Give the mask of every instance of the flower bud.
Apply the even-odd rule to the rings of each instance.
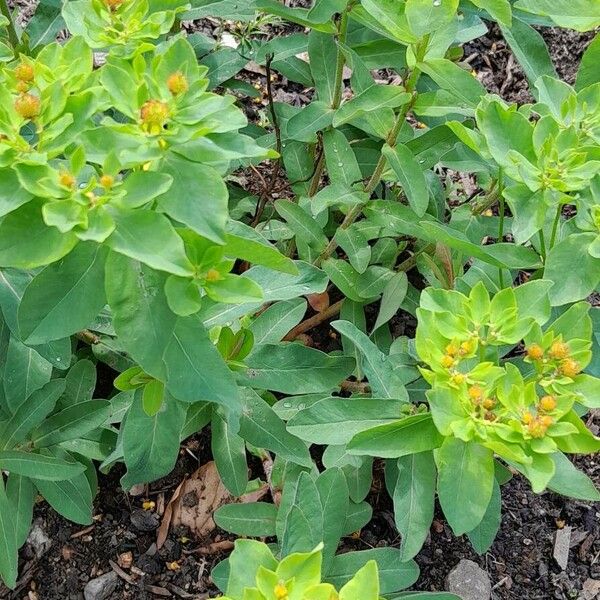
[[[176,96],[185,93],[189,89],[189,85],[187,80],[183,73],[177,72],[169,76],[167,80],[167,86],[172,95]]]
[[[23,81],[18,81],[16,84],[16,91],[22,94],[26,93],[30,88],[29,84]]]
[[[444,355],[441,360],[441,366],[445,368],[449,368],[453,366],[455,361],[453,357],[449,355]]]
[[[534,343],[527,347],[526,350],[527,356],[532,360],[539,360],[543,358],[544,352],[542,348],[537,344]]]
[[[156,100],[147,100],[141,108],[140,113],[140,117],[144,128],[151,133],[159,133],[164,126],[169,116],[169,109],[166,103]]]
[[[564,359],[560,364],[559,369],[559,373],[567,377],[573,378],[578,375],[581,371],[581,367],[578,362],[572,359]]]
[[[102,188],[109,189],[114,185],[114,177],[110,175],[105,174],[100,177],[100,178],[99,182]]]
[[[480,401],[483,395],[483,391],[481,387],[476,385],[470,387],[468,391],[469,398],[474,401]]]
[[[14,74],[17,80],[21,82],[30,83],[34,80],[34,70],[32,66],[27,63],[22,62],[14,68]]]
[[[29,93],[23,93],[17,97],[14,103],[15,111],[21,116],[26,119],[33,119],[39,116],[41,108],[40,99],[36,96]]]
[[[462,373],[456,373],[452,375],[451,379],[453,383],[457,385],[461,385],[465,382],[466,378],[464,374]]]
[[[493,398],[487,398],[483,400],[482,405],[486,410],[490,410],[494,408],[497,404],[495,399]]]
[[[213,282],[217,281],[221,279],[221,275],[220,274],[216,269],[211,269],[207,272],[206,276],[206,280],[209,282]]]
[[[124,0],[103,0],[106,7],[112,12],[117,11],[124,2]]]
[[[528,426],[528,431],[532,438],[542,438],[546,434],[547,428],[540,420],[534,419]]]
[[[274,590],[274,594],[277,600],[287,600],[288,596],[288,592],[287,588],[284,584],[280,582],[275,586]]]
[[[568,345],[563,342],[555,341],[551,346],[549,352],[549,356],[553,359],[559,360],[568,358],[570,354],[570,350]]]
[[[546,415],[539,418],[541,425],[545,427],[549,427],[554,423],[554,419],[550,416]]]
[[[452,343],[451,343],[446,346],[445,351],[448,355],[453,356],[454,356],[459,353],[459,349],[456,344]]]
[[[475,349],[476,344],[475,344],[474,340],[471,339],[461,343],[459,353],[462,355],[466,355],[472,353]]]
[[[550,412],[556,409],[557,403],[555,398],[551,395],[545,395],[540,399],[539,408],[543,411]]]
[[[527,425],[531,424],[534,418],[532,414],[529,412],[527,411],[523,414],[522,419],[523,424]]]
[[[64,186],[69,188],[73,188],[76,183],[76,179],[71,173],[67,171],[62,171],[59,176],[59,180],[60,184]]]

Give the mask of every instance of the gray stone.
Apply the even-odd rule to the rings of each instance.
[[[27,539],[27,543],[33,551],[37,559],[41,558],[50,548],[52,544],[50,539],[38,521],[36,521],[33,525],[30,531]]]
[[[447,580],[447,590],[459,596],[464,600],[490,600],[492,588],[488,574],[478,566],[475,562],[463,559],[459,563],[449,574]]]
[[[112,571],[103,575],[88,582],[84,589],[84,596],[85,600],[108,600],[117,587],[118,581],[118,575]]]

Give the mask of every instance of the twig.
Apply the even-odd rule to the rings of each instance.
[[[234,542],[230,540],[222,540],[224,541],[214,542],[205,546],[189,551],[184,550],[184,554],[195,554],[210,555],[225,551],[230,550],[234,548]]]
[[[292,329],[288,333],[283,339],[283,341],[292,341],[302,334],[317,326],[328,319],[338,314],[342,307],[344,301],[343,299],[331,305],[325,310],[302,322]]]
[[[277,181],[281,167],[281,155],[282,149],[281,130],[277,114],[274,107],[274,103],[271,78],[272,74],[271,66],[274,56],[272,53],[267,55],[266,60],[266,74],[267,82],[266,84],[269,110],[271,115],[271,119],[275,134],[276,140],[276,149],[279,155],[274,164],[269,185],[264,189],[260,197],[251,225],[253,228],[258,224]]]
[[[277,506],[279,506],[281,499],[281,491],[275,488],[272,483],[272,472],[274,467],[274,463],[272,458],[269,452],[265,451],[264,456],[262,460],[263,469],[269,488],[273,502]]]

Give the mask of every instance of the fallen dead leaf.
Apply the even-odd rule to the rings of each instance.
[[[580,600],[596,600],[600,595],[600,580],[591,579],[591,578],[586,580],[583,586],[582,591],[582,595]]]
[[[182,482],[176,489],[171,499],[166,507],[163,519],[157,534],[157,549],[161,548],[167,537],[170,527],[184,526],[188,528],[196,538],[203,538],[210,534],[216,527],[213,517],[215,510],[225,504],[236,502],[248,503],[258,501],[267,493],[269,488],[265,485],[257,490],[236,499],[227,491],[220,478],[215,463],[211,461],[202,466],[190,477]]]
[[[317,294],[308,294],[306,297],[308,302],[313,309],[317,312],[322,312],[327,309],[330,305],[330,300],[329,295],[326,290],[325,292]]]
[[[553,553],[554,558],[562,570],[566,570],[568,563],[572,527],[566,525],[563,529],[559,529],[556,531],[556,535]]]

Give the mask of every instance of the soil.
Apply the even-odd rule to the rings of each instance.
[[[109,475],[100,475],[93,526],[84,527],[67,522],[41,501],[36,505],[34,519],[37,530],[43,532],[49,541],[44,547],[27,542],[20,554],[20,580],[16,591],[11,592],[0,585],[0,600],[81,600],[86,583],[106,573],[117,572],[118,584],[110,599],[139,599],[167,597],[197,600],[216,596],[217,592],[209,577],[211,569],[226,556],[232,537],[217,528],[209,538],[196,540],[185,530],[172,530],[162,548],[156,550],[156,531],[166,504],[181,481],[211,459],[209,433],[204,431],[185,443],[173,474],[141,490],[138,496],[127,494],[118,486],[122,468],[115,468]],[[447,575],[461,559],[472,559],[487,571],[493,584],[493,600],[593,600],[594,596],[585,597],[581,591],[589,580],[600,580],[600,505],[564,499],[552,493],[534,495],[523,478],[516,477],[503,487],[503,519],[500,531],[491,549],[483,556],[476,556],[466,537],[455,538],[438,510],[429,538],[417,559],[422,574],[414,589],[426,591],[444,590]],[[522,103],[532,101],[525,77],[496,27],[488,35],[465,45],[465,58],[488,89],[510,101]],[[380,465],[376,465],[374,483],[369,499],[374,509],[374,518],[361,532],[342,541],[341,551],[399,544],[390,498],[384,490]],[[539,29],[549,46],[557,71],[566,81],[573,82],[581,55],[593,36],[555,29]],[[568,566],[563,571],[552,557],[556,532],[567,527],[572,528]],[[274,83],[275,93],[284,101],[303,104],[310,98],[309,92],[278,78]],[[310,343],[327,352],[339,344],[334,331],[325,323],[310,333]],[[600,457],[577,458],[578,465],[600,486]],[[398,315],[391,324],[395,335],[414,334],[414,321],[409,315]],[[32,13],[33,0],[17,0],[22,17]],[[264,75],[246,72],[247,81],[264,85]],[[588,424],[598,434],[600,417],[594,415]],[[294,5],[306,5],[305,0],[296,0]],[[257,104],[247,103],[255,113]],[[202,24],[210,31],[215,25]]]

